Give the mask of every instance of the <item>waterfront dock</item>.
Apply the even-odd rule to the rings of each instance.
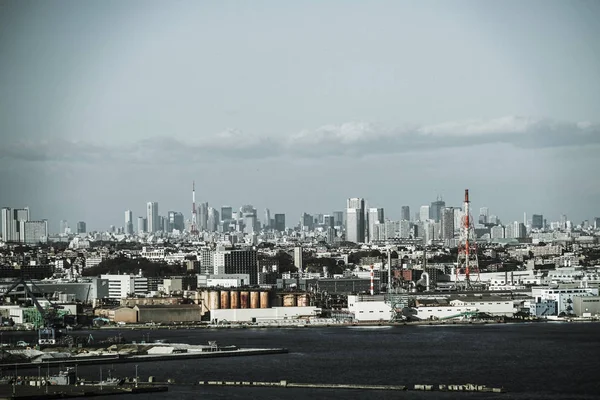
[[[289,352],[286,348],[272,348],[270,349],[241,349],[217,351],[193,351],[182,353],[160,354],[139,354],[135,355],[109,354],[98,356],[62,358],[58,360],[46,360],[39,362],[5,363],[0,365],[0,368],[9,369],[32,369],[42,366],[46,367],[61,366],[59,367],[79,365],[77,366],[92,365],[147,362],[166,361],[227,357],[236,357],[279,354],[285,354]]]
[[[11,399],[20,400],[43,400],[67,398],[106,396],[116,395],[121,396],[147,393],[164,392],[168,391],[168,386],[164,385],[133,385],[111,386],[87,385],[25,386],[27,385],[0,385],[0,400],[7,400]]]
[[[491,388],[484,385],[467,384],[457,385],[446,385],[442,384],[436,385],[422,385],[420,384],[412,386],[398,385],[381,385],[359,384],[338,384],[316,383],[294,383],[283,380],[276,382],[261,382],[239,381],[200,381],[197,385],[214,386],[227,386],[250,387],[268,387],[300,389],[302,388],[321,389],[337,389],[387,391],[404,391],[408,390],[421,391],[441,391],[464,392],[484,392],[503,393],[506,391],[502,388]]]

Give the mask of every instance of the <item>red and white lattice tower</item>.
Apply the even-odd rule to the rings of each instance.
[[[370,268],[370,295],[373,296],[374,294],[374,265],[371,265]]]
[[[192,215],[191,228],[190,233],[193,235],[198,235],[199,233],[197,227],[197,212],[195,198],[195,181],[193,181],[192,194]]]
[[[458,248],[458,255],[456,273],[456,285],[467,289],[472,288],[472,283],[480,281],[476,240],[474,229],[473,219],[470,213],[469,191],[465,188],[464,213],[460,229],[460,242]]]

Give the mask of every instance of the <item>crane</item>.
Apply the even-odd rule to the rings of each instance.
[[[0,299],[4,302],[5,297],[19,287],[22,286],[26,296],[31,299],[33,304],[39,313],[42,319],[42,326],[38,328],[38,344],[56,344],[57,335],[55,329],[58,324],[58,310],[62,308],[62,307],[53,303],[47,299],[49,305],[46,309],[41,305],[36,296],[29,286],[30,285],[40,293],[42,293],[32,280],[27,280],[23,277],[16,280],[4,293],[0,295]]]

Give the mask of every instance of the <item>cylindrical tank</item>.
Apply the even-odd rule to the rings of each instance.
[[[245,308],[249,308],[249,292],[247,291],[241,291],[240,294],[240,308],[245,309]]]
[[[212,310],[216,310],[220,308],[220,299],[219,292],[217,291],[212,291],[209,293],[209,297],[210,309]]]
[[[302,294],[297,296],[297,305],[300,307],[308,307],[309,305],[309,298],[307,294]]]
[[[230,292],[230,308],[233,309],[237,309],[240,307],[239,302],[239,292],[234,290]]]
[[[221,291],[220,294],[220,305],[221,309],[228,309],[230,308],[230,304],[229,300],[230,298],[229,291]]]
[[[250,308],[254,309],[259,308],[259,292],[255,291],[251,291],[253,292],[250,292]]]
[[[201,293],[202,314],[203,316],[204,314],[204,313],[210,310],[210,304],[209,293],[207,290],[203,290]]]
[[[269,308],[269,292],[263,291],[264,292],[260,292],[260,308]]]
[[[283,306],[286,307],[292,307],[296,306],[296,295],[292,294],[287,294],[283,296]]]

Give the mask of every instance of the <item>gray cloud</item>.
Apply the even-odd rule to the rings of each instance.
[[[338,125],[327,125],[311,130],[304,130],[290,135],[278,137],[264,137],[248,135],[236,130],[228,130],[215,135],[188,140],[167,136],[150,138],[128,144],[103,145],[89,142],[60,140],[46,141],[20,141],[6,144],[0,150],[0,158],[33,162],[55,161],[60,162],[97,162],[106,161],[136,163],[170,163],[208,161],[218,159],[254,159],[280,157],[290,157],[307,158],[337,156],[353,156],[377,154],[392,154],[446,148],[498,143],[509,144],[522,148],[536,148],[578,146],[600,144],[600,125],[587,122],[560,122],[548,119],[510,116],[491,120],[471,120],[420,126],[408,126],[392,129],[388,129],[364,122],[351,122]]]

